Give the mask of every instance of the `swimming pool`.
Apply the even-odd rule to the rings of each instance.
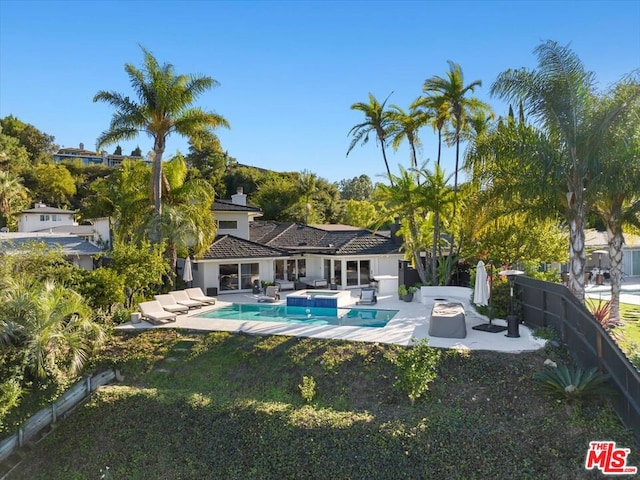
[[[274,305],[238,304],[234,303],[220,308],[196,315],[201,318],[206,318],[222,320],[277,322],[293,324],[351,326],[382,328],[398,313],[398,310],[378,310],[363,308],[329,308]]]

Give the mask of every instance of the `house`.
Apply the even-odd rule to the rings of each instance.
[[[4,232],[0,234],[0,255],[9,255],[13,253],[19,253],[26,250],[34,243],[39,243],[51,248],[61,248],[62,252],[66,259],[86,270],[93,270],[94,266],[93,258],[103,251],[88,240],[79,236],[66,234],[59,234],[44,232]]]
[[[111,167],[120,166],[125,159],[132,160],[141,161],[150,166],[152,162],[141,156],[127,155],[129,156],[122,155],[108,154],[104,151],[100,152],[96,152],[84,149],[84,143],[80,143],[78,148],[61,148],[53,156],[54,162],[59,163],[65,161],[73,161],[77,159],[81,160],[82,164],[86,166],[91,165],[103,165]]]
[[[590,229],[585,232],[585,245],[587,253],[587,260],[586,269],[590,270],[595,267],[599,267],[603,269],[608,270],[610,263],[609,254],[593,253],[599,251],[607,251],[609,250],[606,232]],[[622,267],[623,276],[640,276],[640,236],[629,233],[625,233],[622,251],[623,256]]]
[[[63,235],[73,235],[92,242],[97,245],[101,245],[107,247],[110,245],[110,221],[106,217],[88,220],[89,225],[80,225],[76,222],[74,211],[51,207],[41,202],[37,202],[32,209],[24,210],[18,214],[18,232],[23,233],[45,233]]]
[[[204,255],[192,261],[193,283],[211,293],[223,293],[251,291],[256,281],[280,282],[283,287],[310,286],[335,284],[340,289],[357,288],[370,284],[372,276],[397,276],[399,263],[404,255],[399,251],[401,244],[395,236],[389,237],[351,226],[323,225],[313,226],[292,222],[262,221],[257,219],[262,215],[258,208],[247,203],[246,196],[240,187],[230,200],[216,200],[212,209],[218,225],[217,237]]]

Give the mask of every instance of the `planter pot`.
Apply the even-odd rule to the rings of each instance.
[[[406,302],[412,302],[413,300],[414,294],[412,293],[408,293],[402,297],[402,300]]]

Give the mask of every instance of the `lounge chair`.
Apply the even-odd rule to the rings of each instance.
[[[279,286],[267,286],[266,289],[265,294],[258,297],[257,302],[271,303],[275,302],[280,299],[279,290]]]
[[[190,288],[184,289],[190,299],[201,302],[207,304],[214,305],[216,302],[216,298],[210,296],[204,295],[203,291],[198,287],[194,288]]]
[[[141,302],[139,305],[141,312],[143,318],[150,322],[154,324],[162,323],[162,321],[176,321],[176,314],[168,311],[164,310],[161,304],[157,300],[155,301]]]
[[[189,308],[199,308],[205,305],[205,303],[191,299],[188,295],[185,290],[179,290],[177,291],[173,291],[169,292],[173,297],[176,303],[185,306]]]
[[[360,298],[355,304],[362,305],[372,305],[377,303],[377,297],[375,292],[375,288],[365,287],[361,289]]]
[[[154,295],[155,299],[159,302],[164,310],[175,313],[185,313],[189,310],[188,306],[177,304],[173,296],[169,294],[162,294],[160,295]]]

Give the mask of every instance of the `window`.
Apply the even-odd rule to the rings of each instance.
[[[63,216],[54,214],[54,215],[51,216],[51,220],[55,222],[62,221],[62,217]]]
[[[370,274],[370,260],[354,260],[352,261],[347,261],[347,286],[367,285],[369,284]]]
[[[40,215],[40,221],[42,222],[49,221],[50,217],[49,215]]]
[[[247,264],[221,264],[219,268],[220,276],[220,291],[229,291],[243,289],[243,290],[252,289],[254,280],[259,279],[259,263],[249,263]]]
[[[218,223],[218,228],[228,230],[237,229],[237,224],[238,222],[234,220],[219,220]]]

